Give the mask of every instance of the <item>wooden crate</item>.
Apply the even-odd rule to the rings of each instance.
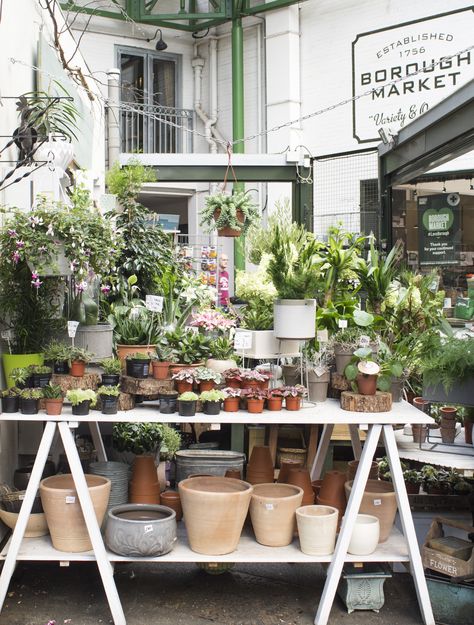
[[[474,532],[474,528],[464,523],[457,521],[436,516],[433,520],[422,548],[422,558],[424,567],[429,569],[456,579],[467,579],[474,576],[474,550],[471,550],[471,556],[466,560],[453,556],[438,549],[432,548],[432,541],[444,536],[443,525],[457,528],[463,530],[467,534]]]

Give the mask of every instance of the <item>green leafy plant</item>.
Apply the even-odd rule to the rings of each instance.
[[[424,346],[425,351],[422,360],[422,366],[424,385],[435,387],[442,385],[447,393],[457,383],[461,383],[474,377],[474,338],[469,338],[461,339],[454,336],[444,338],[440,336],[434,335],[427,340]]]
[[[78,361],[86,363],[90,363],[93,357],[93,354],[85,349],[75,346],[71,346],[68,351],[68,356],[69,366],[74,361]]]
[[[43,388],[43,394],[44,398],[49,399],[62,399],[63,397],[63,393],[61,388],[59,385],[55,385],[50,383]]]
[[[380,371],[380,366],[375,362],[372,349],[371,347],[360,347],[354,352],[350,363],[345,367],[344,372],[345,377],[349,380],[354,391],[357,392],[357,387],[355,381],[359,375],[368,374],[363,369],[369,362],[372,363],[371,375],[378,375]]]
[[[199,396],[200,401],[205,402],[221,402],[226,398],[225,393],[216,389],[212,389],[214,390],[206,391],[202,392]]]
[[[97,391],[98,396],[118,397],[120,394],[120,386],[118,385],[116,386],[100,386]]]
[[[267,253],[262,256],[256,271],[237,271],[235,283],[235,293],[237,297],[251,304],[255,304],[260,303],[267,306],[272,306],[273,302],[277,295],[277,291],[271,281],[267,271],[271,256]]]
[[[220,384],[222,378],[221,374],[218,373],[211,369],[204,367],[198,367],[195,371],[195,378],[197,382],[204,381],[213,381],[217,384]]]
[[[159,339],[160,331],[159,320],[148,310],[144,307],[135,307],[124,312],[116,310],[114,314],[109,315],[108,319],[114,329],[114,339],[116,344],[127,345],[155,345]]]
[[[228,227],[238,231],[242,234],[245,234],[251,225],[259,221],[261,217],[259,208],[253,201],[248,192],[236,192],[232,195],[222,192],[208,196],[205,202],[205,206],[201,213],[201,217],[200,226],[207,226],[209,233],[216,229],[220,229]]]
[[[150,361],[150,355],[146,353],[140,352],[134,352],[136,353],[127,354],[126,359],[129,360],[137,360]]]
[[[51,362],[55,363],[67,361],[69,357],[69,345],[56,340],[52,340],[46,347],[44,351],[44,358],[45,362]]]
[[[122,370],[122,364],[120,360],[115,358],[109,358],[103,359],[100,363],[100,365],[104,371],[105,374],[110,375],[120,375]]]
[[[411,469],[408,469],[403,471],[403,473],[404,481],[408,483],[415,484],[421,484],[423,480],[422,474],[419,471]]]
[[[241,310],[241,327],[245,329],[256,331],[267,330],[273,329],[273,301],[269,303],[262,300],[253,300]]]
[[[22,389],[20,392],[20,397],[23,399],[33,399],[37,400],[42,398],[43,396],[43,390],[41,389],[25,388],[27,389]]]
[[[96,404],[97,398],[96,394],[93,390],[89,389],[72,389],[67,391],[66,398],[74,407],[81,403],[85,401],[89,401],[92,408]]]
[[[152,453],[156,453],[159,449],[165,447],[167,457],[172,458],[179,449],[181,442],[181,436],[177,431],[165,424],[159,423],[138,423],[123,422],[119,423],[114,423],[112,436],[113,442],[113,446],[119,451],[125,451],[134,453],[140,455]]]
[[[234,345],[233,340],[224,336],[218,336],[213,342],[211,346],[210,357],[219,360],[225,360],[232,359],[234,352]]]
[[[24,385],[30,376],[31,375],[28,366],[23,368],[15,368],[11,371],[10,376],[15,386]]]
[[[31,375],[35,374],[40,375],[44,375],[51,374],[53,369],[49,366],[43,365],[36,365],[32,364],[34,365],[29,365],[27,369],[30,376]]]
[[[165,344],[173,350],[174,358],[175,362],[186,364],[194,364],[202,361],[206,361],[210,356],[212,352],[213,339],[200,333],[195,333],[182,328],[177,330],[165,333],[160,339],[160,344]]]
[[[196,379],[196,369],[181,369],[172,375],[172,380],[180,382],[185,382],[193,384]]]
[[[282,392],[282,396],[287,397],[305,397],[307,394],[307,389],[302,385],[299,384],[294,386],[288,386],[282,387],[281,392]]]
[[[188,392],[182,393],[178,398],[179,401],[187,401],[185,402],[197,401],[199,398],[197,394],[193,392],[189,391]]]

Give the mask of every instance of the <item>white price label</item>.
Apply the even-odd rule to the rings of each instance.
[[[69,338],[74,338],[76,335],[77,329],[79,325],[79,321],[68,321],[67,325]]]
[[[325,367],[321,365],[314,367],[314,373],[315,373],[317,377],[321,377],[322,375],[328,371],[329,370]]]
[[[66,504],[74,504],[76,501],[76,497],[74,496],[66,496],[65,500]]]
[[[246,350],[252,347],[252,332],[236,332],[234,339],[234,350]]]
[[[366,335],[362,335],[360,336],[359,345],[361,347],[368,347],[370,344],[370,337]]]
[[[382,500],[380,499],[374,499],[373,501],[373,505],[375,506],[379,506],[382,505]]]
[[[338,327],[341,329],[343,329],[347,328],[348,324],[348,321],[345,319],[339,319],[338,322]]]
[[[163,297],[155,295],[146,295],[145,305],[147,309],[153,312],[162,312],[163,308]]]
[[[329,340],[328,330],[326,329],[322,329],[324,330],[318,330],[317,333],[317,341],[321,343],[327,343]]]
[[[363,431],[368,431],[368,424],[359,424],[359,429]]]
[[[271,503],[266,503],[265,505],[265,509],[268,510],[272,510],[274,509],[274,505]]]
[[[153,526],[154,525],[145,525],[144,528],[144,533],[146,534],[154,531]]]
[[[443,307],[446,308],[451,308],[452,306],[452,301],[450,297],[446,298],[444,298]]]
[[[19,495],[19,500],[24,500],[25,496],[25,494]]]
[[[14,334],[12,330],[6,330],[1,332],[1,338],[7,341],[9,341],[13,340]]]

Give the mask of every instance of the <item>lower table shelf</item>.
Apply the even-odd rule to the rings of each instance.
[[[188,543],[184,526],[179,522],[178,527],[178,541],[174,549],[164,556],[139,558],[121,556],[109,551],[107,551],[110,562],[180,562],[186,563],[201,562],[218,562],[293,563],[330,562],[333,556],[310,556],[300,552],[298,538],[286,547],[267,547],[257,543],[251,531],[244,530],[237,550],[230,554],[219,556],[213,556],[198,554],[191,550]],[[36,538],[24,538],[18,556],[17,560],[42,561],[94,561],[95,557],[92,551],[79,553],[71,553],[59,551],[53,548],[49,535]],[[379,544],[375,552],[367,556],[355,556],[348,554],[347,562],[400,562],[409,561],[407,546],[405,539],[398,529],[393,528],[388,540],[384,543]],[[0,554],[0,558],[4,559],[8,551],[10,541],[8,541]]]

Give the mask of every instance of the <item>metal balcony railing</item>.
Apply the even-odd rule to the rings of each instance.
[[[155,105],[150,105],[122,102],[120,109],[121,148],[123,153],[192,153],[193,149],[192,133],[194,112],[188,109],[180,109]]]

